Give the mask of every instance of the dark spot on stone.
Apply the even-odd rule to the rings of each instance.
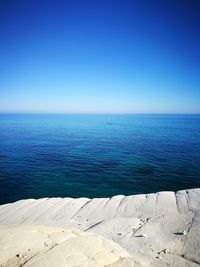
[[[20,254],[16,254],[16,258],[17,256],[19,259]]]
[[[182,231],[178,231],[173,233],[176,235],[184,235],[184,232]]]
[[[117,235],[122,235],[122,233],[118,233]]]

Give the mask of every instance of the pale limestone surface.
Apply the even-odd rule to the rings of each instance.
[[[32,199],[27,200],[23,200],[13,203],[0,206],[0,225],[12,225],[16,224],[24,225],[28,224],[67,228],[76,227],[86,232],[90,232],[104,237],[113,241],[120,245],[133,258],[135,263],[139,263],[145,266],[200,266],[200,189],[192,189],[175,192],[161,192],[153,194],[126,196],[121,195],[110,198],[98,198],[94,199],[82,198],[77,199],[67,198],[48,198],[36,200]],[[120,265],[115,266],[123,266],[121,261]],[[129,266],[127,262],[125,266]]]
[[[133,260],[128,253],[123,250],[120,246],[113,242],[102,237],[89,233],[85,233],[77,229],[68,229],[56,228],[45,226],[29,225],[19,225],[17,226],[8,226],[10,227],[2,226],[0,228],[0,266],[3,267],[54,267],[58,266],[69,267],[91,267],[116,266],[119,264],[127,264],[130,266],[136,266]]]

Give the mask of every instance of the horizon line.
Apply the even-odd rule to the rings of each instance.
[[[14,114],[23,115],[200,115],[200,113],[180,113],[182,112],[177,113],[157,112],[148,113],[142,112],[135,112],[131,113],[126,112],[122,113],[112,112],[113,113],[105,112],[1,112],[0,110],[0,114],[3,115],[10,115]]]

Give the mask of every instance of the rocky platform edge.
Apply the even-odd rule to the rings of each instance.
[[[161,192],[153,194],[149,194],[126,196],[120,195],[109,198],[93,198],[95,199],[81,198],[76,199],[70,198],[45,198],[36,200],[34,199],[23,200],[0,206],[0,221],[1,229],[6,228],[9,236],[13,225],[17,225],[21,227],[28,225],[35,227],[39,225],[63,229],[72,229],[77,228],[86,234],[87,233],[109,240],[118,245],[131,257],[131,261],[124,266],[200,266],[200,189],[191,189],[175,192]],[[1,251],[5,250],[5,244],[1,243]],[[123,266],[122,263],[115,266]],[[95,266],[107,266],[105,264]]]

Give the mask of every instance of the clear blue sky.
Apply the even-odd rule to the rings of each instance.
[[[131,0],[90,0],[64,0],[45,1],[29,0],[0,0],[0,112],[40,112],[83,113],[200,113],[200,0],[187,0]]]

